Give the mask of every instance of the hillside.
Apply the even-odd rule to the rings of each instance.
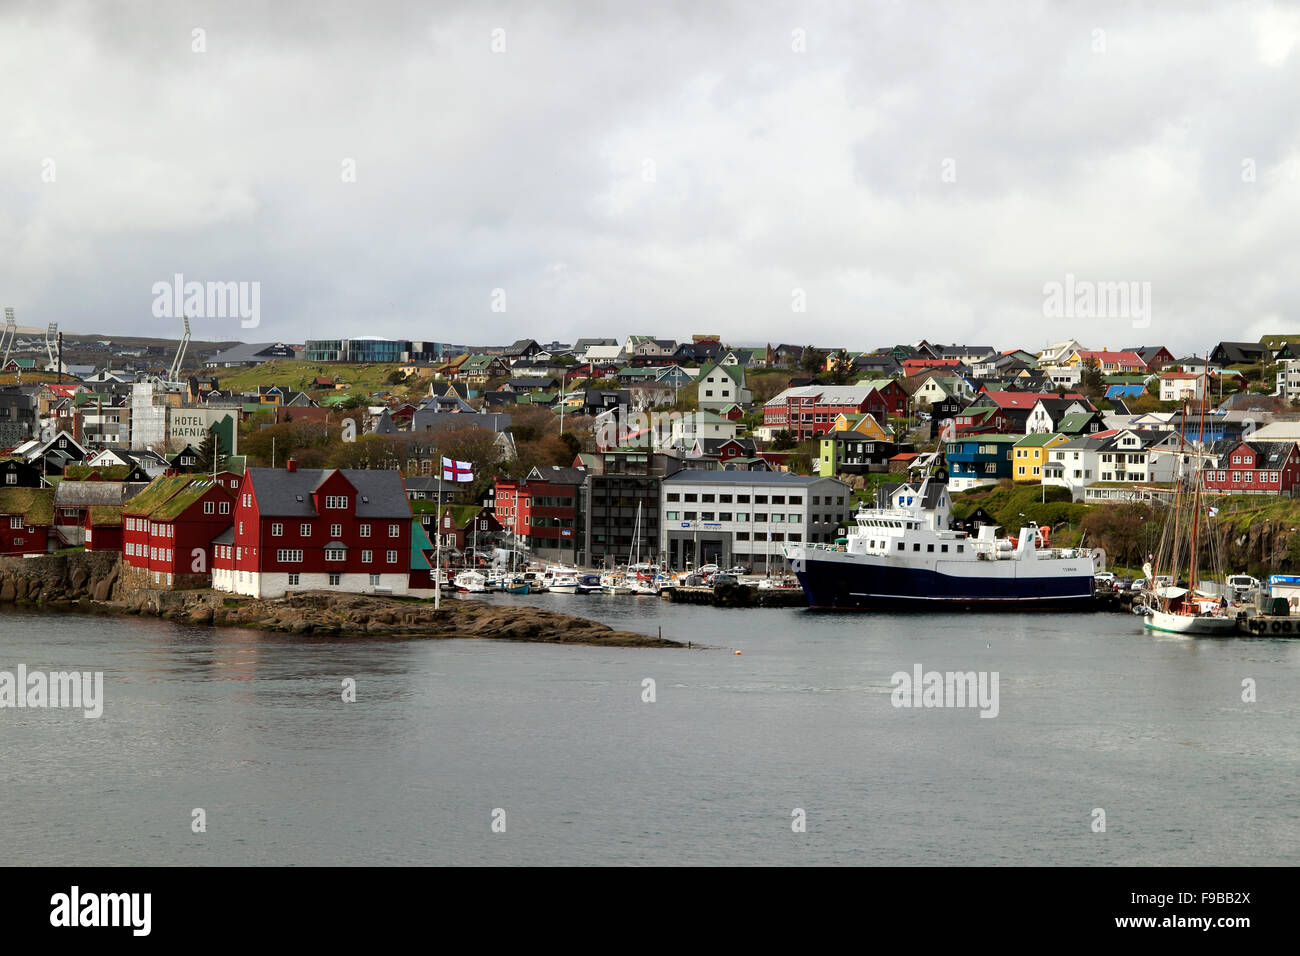
[[[423,393],[427,388],[427,380],[415,379],[414,388],[389,384],[389,378],[401,368],[397,363],[358,364],[318,363],[287,360],[271,362],[249,369],[217,370],[211,373],[217,377],[222,387],[242,391],[253,391],[259,386],[277,385],[303,391],[313,391],[312,380],[321,376],[350,385],[349,390],[367,394],[386,389],[396,392]]]

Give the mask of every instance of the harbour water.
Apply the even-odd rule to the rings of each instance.
[[[1119,614],[903,615],[705,608],[627,597],[534,595],[487,600],[533,603],[704,646],[693,650],[636,650],[477,641],[328,640],[120,618],[0,610],[0,669],[103,671],[105,704],[99,720],[69,710],[0,708],[4,758],[0,827],[9,837],[8,864],[927,864],[1252,865],[1300,863],[1299,641],[1266,638],[1201,640],[1144,634],[1138,618]],[[998,673],[998,716],[988,720],[976,709],[894,707],[892,674],[924,670]],[[194,809],[205,811],[206,833],[191,830]],[[356,680],[356,702],[342,700],[347,678]],[[1241,699],[1247,678],[1255,683],[1255,702]],[[505,832],[493,832],[496,810],[504,811]]]

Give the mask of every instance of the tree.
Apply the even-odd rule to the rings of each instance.
[[[197,473],[209,473],[213,470],[215,457],[217,452],[214,428],[209,427],[206,431],[203,439],[198,449],[198,454],[194,469]]]
[[[773,450],[782,451],[794,449],[797,445],[793,435],[788,429],[783,429],[776,432],[773,437]]]
[[[848,382],[853,372],[852,360],[845,349],[840,349],[834,356],[832,360],[831,378],[834,385],[842,385]]]
[[[1086,397],[1094,399],[1104,394],[1106,386],[1099,362],[1095,358],[1089,360],[1085,363],[1081,379],[1080,388],[1082,392]]]
[[[810,375],[814,375],[823,370],[825,359],[825,353],[808,345],[801,354],[799,366],[801,370]]]
[[[559,435],[558,439],[565,444],[568,451],[568,463],[571,464],[582,451],[582,444],[579,438],[572,432],[567,430]]]

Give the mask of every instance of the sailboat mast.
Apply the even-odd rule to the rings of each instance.
[[[1198,455],[1194,478],[1196,484],[1193,502],[1193,517],[1189,579],[1189,593],[1195,589],[1199,555],[1198,549],[1200,508],[1201,474],[1202,457]],[[1205,415],[1205,401],[1208,382],[1208,353],[1203,368],[1202,392],[1199,425],[1199,443],[1204,449],[1205,437],[1204,427]]]

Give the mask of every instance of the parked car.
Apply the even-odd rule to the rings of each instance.
[[[1130,591],[1142,591],[1147,589],[1148,585],[1148,579],[1144,577],[1140,577],[1133,580],[1130,586]]]
[[[749,573],[748,567],[738,565],[727,569],[725,573],[727,574],[739,576],[745,575]]]
[[[735,574],[720,572],[712,576],[712,587],[716,589],[725,586],[735,586],[739,584],[739,581]]]
[[[696,570],[696,573],[705,576],[716,574],[720,569],[718,565],[714,563],[710,563],[702,566]]]
[[[1131,579],[1125,578],[1117,578],[1112,585],[1114,593],[1120,593],[1129,589],[1132,583]]]

